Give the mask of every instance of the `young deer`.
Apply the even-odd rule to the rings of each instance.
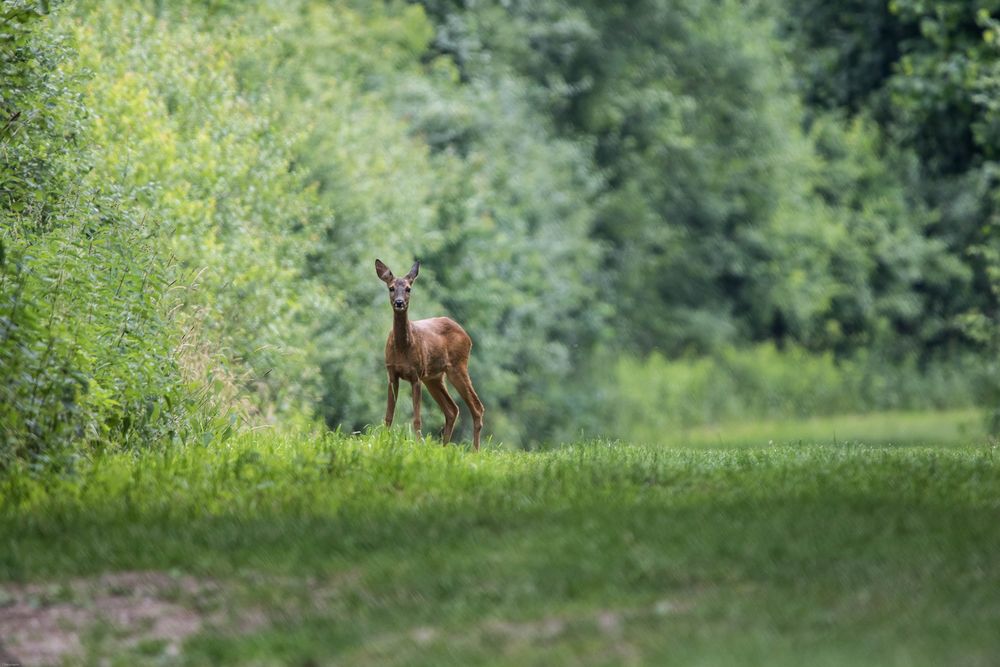
[[[467,404],[473,419],[473,447],[479,451],[484,408],[473,387],[468,371],[468,364],[472,343],[471,338],[459,324],[445,316],[409,322],[407,313],[411,287],[418,274],[419,262],[415,262],[407,275],[397,279],[388,267],[376,258],[375,266],[378,277],[388,285],[390,303],[394,312],[394,324],[385,348],[385,363],[388,375],[388,396],[385,425],[392,425],[400,378],[408,381],[412,384],[413,426],[419,438],[421,427],[420,405],[421,401],[421,382],[426,385],[430,393],[444,413],[445,423],[442,434],[443,443],[448,444],[459,412],[458,406],[448,393],[444,380],[445,374]]]

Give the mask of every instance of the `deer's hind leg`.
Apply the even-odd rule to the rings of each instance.
[[[469,408],[473,422],[473,446],[477,452],[480,447],[480,433],[482,429],[483,421],[484,407],[474,389],[466,365],[452,367],[447,371],[448,379],[455,387]]]
[[[441,409],[444,414],[445,422],[442,432],[442,440],[443,444],[449,444],[459,410],[458,406],[448,393],[443,376],[439,376],[435,378],[426,378],[424,382],[427,387],[429,392]]]

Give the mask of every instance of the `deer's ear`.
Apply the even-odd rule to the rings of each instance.
[[[419,271],[419,261],[416,261],[411,268],[409,272],[405,277],[411,282],[416,279]]]
[[[384,264],[381,260],[377,259],[375,261],[375,266],[378,277],[384,282],[389,283],[394,280],[394,276],[388,266]]]

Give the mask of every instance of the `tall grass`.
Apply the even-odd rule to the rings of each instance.
[[[770,343],[750,348],[724,348],[713,355],[690,359],[669,360],[656,353],[645,359],[621,358],[614,367],[614,384],[608,404],[614,407],[614,433],[624,438],[644,440],[659,438],[663,433],[694,426],[745,420],[777,420],[814,416],[898,410],[938,410],[975,406],[982,377],[981,364],[970,358],[919,364],[914,358],[891,362],[872,352],[861,352],[847,359],[836,359],[831,353],[817,354],[792,346],[780,350]]]
[[[365,436],[240,434],[219,446],[104,453],[83,457],[73,471],[0,475],[0,581],[97,582],[98,573],[144,571],[197,577],[216,591],[211,598],[169,598],[196,617],[223,608],[253,615],[253,629],[207,624],[173,657],[160,645],[136,646],[114,641],[115,632],[82,637],[95,662],[107,658],[114,664],[696,664],[988,664],[997,651],[1000,530],[995,520],[1000,467],[988,446],[882,448],[853,444],[694,450],[595,441],[569,443],[558,451],[522,452],[487,446],[479,453],[379,429]],[[105,611],[85,598],[73,602],[98,621]]]

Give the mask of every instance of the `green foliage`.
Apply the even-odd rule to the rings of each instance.
[[[58,67],[67,58],[68,48],[64,35],[46,34],[43,29],[48,4],[21,0],[4,0],[0,5],[0,220],[5,226],[14,215],[33,215],[42,226],[61,214],[56,203],[71,185],[69,180],[78,161],[64,154],[64,146],[74,146],[79,134],[84,110],[74,96],[73,81]]]
[[[175,343],[159,307],[168,268],[148,246],[144,227],[125,217],[106,222],[103,230],[87,223],[66,224],[38,239],[28,225],[8,228],[4,236],[6,258],[0,271],[0,356],[3,381],[0,385],[0,431],[5,447],[0,453],[0,468],[20,457],[51,458],[67,451],[67,445],[115,443],[142,445],[164,438],[191,436],[185,429],[185,393],[171,349]]]
[[[809,58],[797,69],[788,65],[789,45],[775,36],[784,10],[767,3],[684,3],[650,0],[622,9],[599,3],[550,2],[458,7],[453,3],[425,2],[439,23],[436,47],[454,56],[465,77],[490,81],[512,69],[534,82],[534,94],[563,134],[592,147],[592,161],[607,176],[596,200],[595,236],[607,244],[608,296],[620,318],[619,338],[632,349],[676,354],[750,340],[791,340],[815,349],[853,350],[882,339],[901,338],[917,348],[954,334],[953,313],[938,316],[943,295],[968,287],[970,272],[947,244],[928,238],[935,217],[917,196],[919,165],[883,140],[881,129],[865,116],[853,119],[839,113],[817,113],[800,103],[804,75],[845,95],[829,101],[823,91],[803,94],[809,104],[857,106],[869,91],[853,91],[819,74],[833,67],[817,46],[828,23],[813,23],[816,14],[838,14],[827,8],[790,8],[791,18],[780,22],[792,44],[810,43]],[[849,34],[843,59],[849,62],[871,31],[878,34],[885,9],[861,2],[837,26]],[[889,67],[890,54],[873,54],[869,61]]]
[[[901,22],[919,27],[919,36],[905,43],[890,88],[895,113],[894,126],[903,142],[914,146],[932,172],[941,173],[962,172],[982,159],[993,160],[1000,158],[1000,65],[997,60],[998,14],[999,6],[994,2],[937,2],[932,5],[915,0],[895,0],[889,5]]]
[[[625,331],[640,350],[658,349],[672,354],[687,349],[708,350],[717,345],[770,333],[775,317],[800,318],[795,302],[817,301],[811,285],[784,280],[796,273],[788,264],[809,255],[809,243],[823,234],[802,196],[810,157],[796,124],[797,106],[782,80],[782,72],[766,34],[767,27],[734,4],[649,3],[646,20],[637,25],[627,16],[609,12],[603,29],[606,42],[626,44],[622,62],[597,89],[588,126],[599,135],[597,159],[611,171],[610,183],[618,185],[600,215],[599,231],[613,246],[621,314],[632,325]],[[641,31],[635,40],[625,38],[634,28]],[[783,266],[779,275],[768,269],[773,265]]]
[[[222,384],[222,393],[241,401],[240,411],[249,419],[272,419],[275,414],[308,415],[316,395],[317,370],[310,360],[311,313],[324,309],[327,299],[320,285],[301,276],[311,238],[302,231],[316,214],[314,192],[290,168],[291,146],[300,134],[282,132],[276,124],[277,107],[265,92],[251,96],[239,88],[237,55],[267,48],[268,39],[234,31],[217,39],[193,20],[172,22],[131,8],[102,4],[76,7],[88,19],[72,26],[79,42],[79,65],[94,73],[86,91],[88,107],[100,110],[92,135],[95,168],[87,176],[98,188],[114,182],[121,196],[161,223],[165,252],[175,258],[185,288],[179,296],[178,323],[187,335],[180,354],[190,380]],[[102,38],[109,33],[124,36],[110,45]]]
[[[787,14],[784,24],[788,37],[797,47],[799,85],[808,103],[826,109],[841,109],[854,113],[873,113],[892,135],[894,140],[917,151],[926,170],[933,175],[962,173],[983,159],[995,161],[1000,138],[998,131],[997,6],[995,2],[899,0],[854,0],[836,5],[814,1],[782,3],[777,11]]]
[[[845,123],[835,116],[821,114],[814,119],[809,134],[818,155],[812,189],[822,200],[827,214],[825,242],[811,260],[813,284],[829,284],[829,299],[819,316],[803,323],[811,329],[799,329],[795,337],[814,348],[831,349],[845,353],[874,346],[909,353],[925,349],[935,342],[954,337],[957,328],[952,313],[942,312],[939,305],[970,289],[974,272],[933,231],[935,216],[927,204],[912,195],[919,185],[919,165],[910,154],[885,143],[877,126],[862,114]]]
[[[982,171],[986,181],[992,186],[992,213],[982,228],[979,242],[970,248],[970,253],[983,265],[984,279],[988,284],[991,300],[979,307],[964,313],[961,321],[965,332],[985,350],[986,358],[984,362],[986,374],[983,384],[983,404],[989,408],[989,429],[994,437],[1000,436],[1000,187],[996,187],[1000,179],[1000,171],[994,163]]]
[[[893,3],[882,0],[847,0],[834,4],[818,0],[778,1],[774,5],[774,14],[779,17],[782,36],[795,48],[795,77],[803,99],[809,106],[823,110],[840,109],[853,113],[875,111],[881,120],[888,111],[882,88],[892,73],[900,52],[901,43],[913,37],[913,26],[901,24],[892,11]]]
[[[861,1],[835,7],[819,3],[782,3],[789,11],[785,27],[795,45],[799,86],[814,105],[877,119],[888,150],[916,165],[903,182],[908,199],[927,222],[920,226],[924,237],[945,249],[934,262],[920,265],[922,305],[913,311],[919,315],[918,331],[925,347],[953,346],[964,338],[977,345],[991,367],[998,354],[993,339],[997,301],[994,278],[997,195],[996,161],[1000,155],[1000,86],[1000,48],[996,2],[924,2],[917,0],[895,0],[889,3]],[[991,406],[1000,405],[995,388],[981,398]],[[878,35],[878,39],[861,39],[865,33]]]
[[[80,445],[137,444],[194,436],[198,399],[178,374],[173,348],[178,341],[168,316],[169,300],[164,299],[171,269],[169,260],[156,248],[158,229],[142,214],[128,207],[118,192],[100,189],[86,179],[95,166],[86,140],[91,139],[92,117],[80,90],[82,75],[71,58],[71,35],[54,28],[43,10],[5,2],[3,107],[6,125],[0,139],[3,208],[0,215],[0,469],[19,459],[61,462]]]

